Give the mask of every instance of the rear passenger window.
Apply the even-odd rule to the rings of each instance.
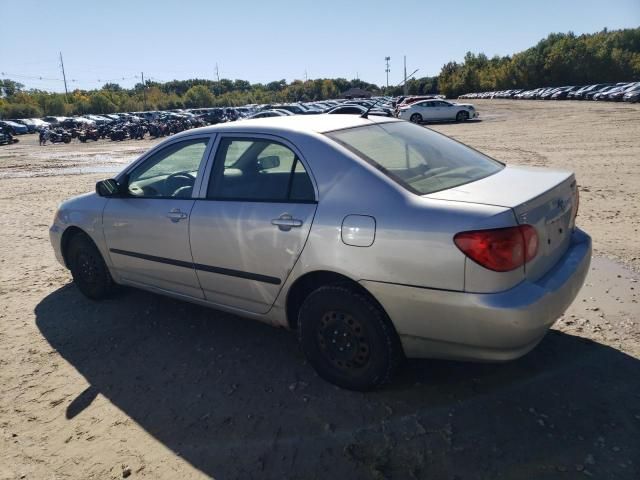
[[[303,165],[293,151],[284,145],[273,141],[258,139],[236,139],[227,138],[221,140],[214,162],[214,168],[207,191],[207,198],[219,200],[284,202],[297,202],[302,203],[315,201],[315,193],[311,180]]]

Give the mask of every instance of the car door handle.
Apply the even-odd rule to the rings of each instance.
[[[282,214],[279,218],[271,220],[271,224],[279,227],[279,229],[283,231],[287,231],[294,227],[297,228],[303,226],[303,221],[298,219],[293,218],[290,214]]]
[[[173,222],[177,222],[188,217],[188,214],[183,212],[179,209],[173,209],[167,213],[167,217]]]

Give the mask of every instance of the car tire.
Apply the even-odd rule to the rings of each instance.
[[[419,124],[422,123],[423,119],[421,115],[419,113],[415,113],[410,116],[410,121],[413,123]]]
[[[368,391],[389,382],[404,357],[398,336],[384,311],[372,300],[363,294],[341,285],[322,286],[314,291],[305,299],[298,316],[298,332],[300,345],[309,362],[320,376],[330,382],[343,388],[359,391]]]
[[[468,120],[469,119],[469,115],[468,112],[464,111],[459,111],[456,115],[456,121],[459,122],[464,122]]]
[[[66,257],[74,282],[83,295],[91,299],[98,300],[108,297],[115,289],[115,285],[105,262],[100,252],[94,243],[86,234],[79,233],[70,239]]]

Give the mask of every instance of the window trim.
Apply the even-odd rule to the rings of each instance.
[[[310,167],[298,148],[286,138],[276,135],[248,132],[226,132],[218,134],[213,143],[202,179],[199,191],[193,198],[197,200],[260,203],[304,204],[317,204],[319,201],[319,192],[316,180]],[[217,197],[211,198],[207,198],[207,192],[210,179],[214,171],[215,160],[220,146],[223,140],[229,138],[254,141],[259,140],[265,140],[280,144],[290,149],[302,164],[312,184],[314,191],[315,200],[278,200],[235,198],[221,198]]]
[[[126,167],[126,168],[115,177],[116,181],[120,182],[126,178],[128,180],[130,173],[146,162],[157,153],[176,144],[188,141],[203,140],[207,140],[207,146],[205,147],[192,192],[191,197],[141,196],[128,195],[112,198],[131,199],[184,200],[193,200],[197,198],[196,194],[200,189],[203,180],[203,176],[206,172],[206,167],[209,162],[209,157],[218,133],[210,133],[204,134],[200,133],[198,134],[175,137],[160,143],[145,153]]]

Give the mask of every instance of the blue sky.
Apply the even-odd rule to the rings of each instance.
[[[408,73],[420,68],[416,76],[435,75],[448,60],[461,60],[467,51],[506,55],[528,48],[551,32],[591,33],[605,28],[614,29],[640,26],[640,0],[589,0],[483,1],[427,0],[386,2],[321,0],[217,1],[176,0],[142,1],[129,0],[89,1],[59,0],[53,3],[33,0],[0,0],[0,77],[11,78],[34,88],[59,91],[63,90],[57,52],[62,51],[70,88],[97,88],[108,80],[130,87],[143,70],[145,77],[160,81],[191,78],[214,78],[216,62],[221,78],[244,79],[254,82],[301,79],[325,77],[358,78],[381,85],[385,83],[384,56],[391,56],[390,85],[402,81],[402,57],[407,55]]]

